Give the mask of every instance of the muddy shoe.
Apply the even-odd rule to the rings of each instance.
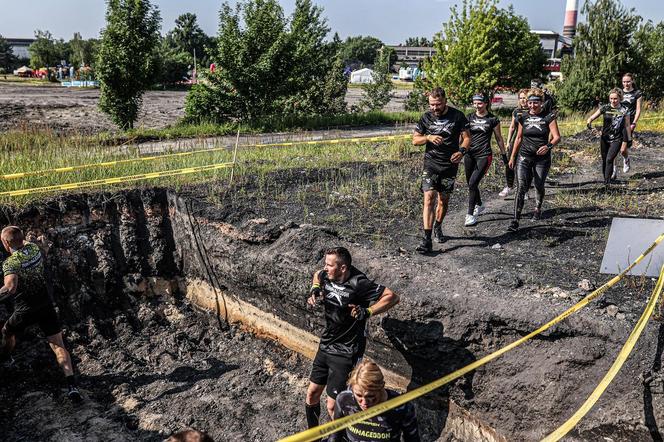
[[[422,253],[428,253],[432,252],[432,241],[429,239],[424,238],[421,243],[417,246],[416,251]]]
[[[442,229],[442,225],[437,223],[434,223],[433,230],[433,235],[436,242],[440,244],[445,242],[446,240],[443,234]]]
[[[623,173],[628,173],[630,169],[630,158],[624,158],[623,163]]]
[[[513,189],[510,187],[506,186],[499,194],[499,196],[504,198],[513,193]]]
[[[468,213],[465,217],[465,219],[464,226],[469,227],[469,226],[473,226],[477,224],[477,219],[475,215],[470,215]]]
[[[83,402],[83,398],[79,391],[77,387],[71,386],[70,385],[67,395],[70,401],[74,404],[79,404]]]
[[[482,214],[486,209],[484,205],[475,205],[473,213],[473,216],[477,217],[478,216]]]
[[[541,218],[541,210],[535,209],[531,218],[532,221],[539,221]]]
[[[510,232],[517,232],[519,229],[519,222],[516,220],[512,220],[509,225],[507,231]]]

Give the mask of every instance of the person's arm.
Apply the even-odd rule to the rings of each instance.
[[[631,141],[632,139],[632,125],[631,118],[627,113],[624,118],[625,118],[625,126],[627,138],[626,142],[627,141]]]
[[[412,144],[416,146],[425,145],[428,141],[435,145],[440,145],[443,140],[442,136],[438,135],[430,135],[432,134],[425,135],[415,131],[413,134],[413,139]]]
[[[640,96],[636,101],[636,106],[634,118],[634,121],[631,122],[631,125],[636,126],[637,122],[640,119],[642,101],[642,97]]]
[[[463,158],[463,157],[470,146],[471,142],[471,137],[470,132],[467,128],[460,133],[461,141],[459,151],[452,154],[450,161],[453,163],[459,163]]]
[[[592,129],[591,123],[600,116],[601,112],[601,108],[598,108],[587,120],[587,127],[588,129]]]
[[[367,308],[365,308],[359,305],[349,304],[352,316],[357,319],[362,319],[386,312],[400,301],[400,297],[389,288],[385,287],[380,295],[374,304]]]
[[[553,149],[554,146],[558,144],[561,139],[556,119],[552,119],[549,124],[550,134],[550,140],[546,145],[542,146],[537,150],[536,155],[544,155]]]
[[[516,138],[512,150],[508,166],[512,169],[514,169],[516,158],[522,142],[523,134],[523,127],[520,123],[518,126]]]
[[[504,140],[502,136],[500,123],[498,123],[494,128],[493,133],[494,131],[494,136],[502,155],[506,155],[506,150]]]
[[[513,136],[515,135],[516,131],[516,124],[518,124],[515,117],[513,115],[511,118],[510,125],[508,131],[508,136],[507,138],[508,142],[508,146],[509,144],[510,146],[513,141]]]
[[[0,302],[1,302],[8,298],[16,293],[18,286],[18,275],[14,274],[9,274],[4,277],[4,285],[0,289]]]
[[[321,299],[323,296],[323,292],[321,286],[321,280],[320,276],[321,270],[314,273],[312,280],[312,285],[309,292],[309,296],[307,300],[307,304],[311,306],[315,306]]]

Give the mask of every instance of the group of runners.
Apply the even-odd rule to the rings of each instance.
[[[553,148],[560,143],[561,138],[557,122],[556,102],[539,80],[532,80],[530,89],[521,89],[518,94],[519,105],[513,112],[508,133],[508,144],[502,138],[500,120],[489,111],[490,96],[479,91],[472,98],[474,112],[467,115],[448,105],[444,88],[435,88],[428,93],[429,110],[425,112],[415,127],[412,140],[415,146],[425,145],[421,187],[424,197],[422,218],[424,235],[416,251],[427,253],[432,251],[434,240],[440,244],[446,240],[441,226],[448,210],[450,196],[454,188],[459,165],[463,161],[468,189],[468,208],[464,223],[466,227],[474,226],[485,209],[480,193],[480,183],[492,164],[493,158],[491,139],[495,137],[505,169],[505,187],[499,194],[500,198],[514,194],[513,216],[507,228],[508,232],[517,232],[530,187],[534,184],[536,195],[532,219],[541,219],[545,190],[545,182],[551,166]],[[630,171],[628,149],[632,142],[632,135],[641,113],[641,91],[635,88],[632,74],[627,73],[622,78],[623,88],[612,89],[609,94],[609,104],[602,105],[587,120],[588,128],[592,129],[591,122],[600,116],[604,116],[600,140],[603,181],[607,185],[618,176],[614,163],[619,151],[623,157],[623,173]]]

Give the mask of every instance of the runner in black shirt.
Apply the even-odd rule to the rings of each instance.
[[[473,96],[473,104],[476,111],[468,115],[471,137],[471,144],[464,158],[465,175],[469,189],[469,201],[468,210],[465,220],[465,226],[471,226],[477,224],[477,218],[484,210],[480,194],[479,185],[481,180],[488,171],[493,159],[491,147],[491,136],[495,137],[503,157],[506,157],[505,148],[500,127],[500,120],[487,110],[489,99],[487,94],[478,93]]]
[[[384,413],[353,425],[330,436],[327,442],[364,442],[379,441],[398,442],[402,441],[402,435],[405,442],[419,442],[420,439],[415,411],[413,404],[409,402]],[[397,392],[385,389],[385,382],[380,368],[374,362],[364,361],[353,370],[348,380],[349,389],[340,393],[337,398],[334,411],[334,419],[336,419],[354,414],[398,396]]]
[[[345,389],[348,375],[363,355],[366,342],[365,331],[367,318],[387,311],[399,301],[399,297],[388,288],[379,285],[370,280],[361,272],[351,265],[352,259],[348,250],[341,247],[326,250],[324,270],[315,273],[308,303],[312,307],[322,301],[325,309],[326,327],[321,338],[318,351],[314,360],[307,393],[305,406],[308,428],[318,425],[320,413],[320,397],[327,384],[327,410],[331,417],[334,411],[334,402],[338,393]]]
[[[629,141],[631,139],[630,116],[628,110],[620,105],[624,95],[620,89],[616,88],[610,91],[609,98],[610,104],[600,106],[598,110],[588,118],[587,123],[588,129],[592,128],[591,123],[601,115],[604,115],[602,133],[600,140],[600,149],[602,160],[602,171],[605,185],[609,185],[615,168],[614,161],[619,152],[627,149],[627,141],[623,139],[625,133]]]
[[[514,109],[508,131],[508,142],[506,154],[501,157],[504,164],[505,170],[506,187],[499,193],[499,197],[506,197],[513,192],[515,176],[514,170],[509,167],[509,160],[508,158],[511,154],[513,143],[516,136],[518,126],[518,122],[521,115],[528,112],[527,97],[528,89],[522,89],[518,91],[518,107]]]
[[[630,119],[631,124],[624,127],[628,127],[631,129],[629,137],[626,130],[624,133],[624,139],[627,143],[627,148],[632,147],[632,142],[636,126],[641,114],[642,95],[642,91],[635,89],[633,76],[631,73],[627,73],[622,77],[623,93],[622,106],[626,108]],[[627,149],[621,151],[623,158],[623,172],[626,173],[630,171],[630,160]]]
[[[516,140],[509,164],[511,168],[516,167],[516,175],[518,184],[514,207],[514,218],[511,222],[508,230],[514,232],[519,229],[519,221],[523,207],[524,198],[534,178],[537,195],[536,208],[533,215],[533,219],[539,219],[541,215],[541,208],[545,192],[545,181],[551,165],[551,150],[560,140],[560,136],[554,113],[550,113],[545,115],[542,110],[544,94],[540,89],[531,89],[528,94],[528,100],[529,112],[521,116]]]
[[[447,211],[450,196],[453,190],[458,169],[458,165],[470,144],[470,136],[467,118],[458,110],[447,106],[446,94],[442,88],[435,88],[430,93],[428,98],[430,110],[424,114],[416,126],[413,136],[413,145],[426,145],[422,181],[422,190],[424,194],[423,219],[424,237],[417,250],[424,253],[432,251],[432,228],[437,242],[443,242],[442,223]],[[434,224],[434,203],[437,193],[438,195]],[[459,143],[460,136],[462,140],[461,147]]]
[[[541,116],[553,114],[554,119],[557,115],[557,111],[558,111],[555,98],[548,89],[547,90],[542,81],[538,79],[531,80],[531,89],[541,89],[544,95]]]

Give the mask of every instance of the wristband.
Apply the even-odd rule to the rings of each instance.
[[[587,126],[586,126],[588,130],[592,130],[592,125],[591,123],[587,123]]]
[[[554,146],[553,144],[549,142],[546,146],[547,146],[550,151]]]
[[[460,147],[458,151],[459,152],[463,155],[467,154],[466,153],[466,149],[462,147]]]
[[[373,314],[373,312],[371,308],[368,308],[366,309],[367,313],[367,317],[371,317]]]

